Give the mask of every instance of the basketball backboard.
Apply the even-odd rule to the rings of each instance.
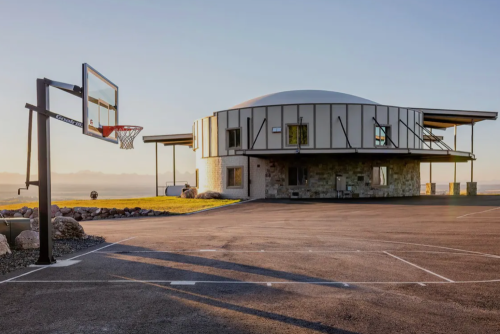
[[[118,87],[105,77],[89,65],[85,63],[83,66],[83,80],[82,84],[83,88],[83,133],[87,135],[105,140],[114,143],[118,143],[118,138],[115,130],[108,136],[103,136],[103,126],[116,126],[118,123],[119,110],[118,105]]]

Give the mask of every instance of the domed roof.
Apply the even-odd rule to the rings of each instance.
[[[277,105],[302,104],[326,103],[357,104],[378,104],[376,102],[352,95],[338,92],[321,90],[295,90],[291,91],[287,91],[270,94],[258,97],[244,102],[234,106],[230,109],[239,109],[244,108]]]

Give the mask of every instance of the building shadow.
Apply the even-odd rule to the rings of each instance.
[[[261,284],[251,283],[247,284],[243,281],[215,274],[217,270],[227,270],[249,274],[255,274],[281,280],[322,285],[328,287],[342,289],[353,289],[353,287],[345,287],[341,284],[320,284],[322,283],[332,282],[310,276],[297,274],[250,265],[245,265],[232,262],[179,253],[161,252],[153,252],[149,248],[123,245],[115,245],[122,250],[107,253],[106,258],[111,258],[117,262],[110,262],[105,271],[114,279],[130,280],[138,284],[156,288],[164,292],[168,296],[177,299],[257,317],[267,320],[277,321],[284,324],[323,333],[346,334],[357,334],[354,332],[332,327],[322,323],[258,309],[221,300],[219,296],[239,296],[243,302],[248,301],[258,301],[264,298],[271,300],[294,298],[296,293]],[[197,266],[209,268],[215,268],[215,273],[205,273],[187,269],[169,268],[168,261],[183,265]],[[187,286],[179,285],[167,285],[167,280],[180,281],[197,281],[196,285]],[[164,260],[165,264],[146,262],[140,260]],[[202,281],[209,282],[219,281],[228,283],[222,284],[206,284]],[[115,254],[121,256],[115,259]],[[162,276],[162,281],[157,277]]]
[[[291,205],[309,205],[317,203],[331,204],[358,205],[362,204],[377,205],[400,205],[423,206],[493,206],[491,207],[500,206],[500,196],[492,195],[464,196],[432,195],[434,196],[424,195],[419,196],[407,197],[362,198],[328,199],[307,199],[303,198],[299,199],[260,199],[247,204],[256,205],[276,204]]]

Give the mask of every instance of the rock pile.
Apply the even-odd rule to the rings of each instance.
[[[222,199],[222,194],[218,192],[212,191],[208,191],[201,193],[196,196],[196,199]]]
[[[77,221],[95,220],[106,219],[124,218],[146,216],[164,216],[169,215],[169,211],[159,211],[144,209],[139,208],[141,207],[119,209],[113,208],[81,207],[69,208],[65,207],[60,209],[57,205],[52,205],[51,212],[52,218],[59,217],[68,217],[73,218]],[[0,213],[6,217],[23,217],[32,219],[32,224],[34,219],[38,217],[38,208],[30,209],[32,208],[24,207],[17,210],[1,210]]]

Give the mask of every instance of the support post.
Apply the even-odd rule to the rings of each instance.
[[[158,197],[158,144],[156,141],[155,146],[155,158],[156,174],[156,197]]]
[[[430,162],[430,182],[432,185],[432,162]],[[430,147],[432,150],[432,127],[430,130],[431,137],[430,140],[431,138],[430,143]]]
[[[53,254],[53,250],[51,214],[51,179],[50,156],[50,117],[39,112],[37,116],[38,156],[39,199],[39,229],[40,251],[39,258],[36,264],[44,265],[56,262]],[[37,107],[47,110],[49,109],[49,88],[44,79],[37,79]]]
[[[176,170],[175,155],[175,145],[173,145],[173,183],[175,187],[176,183],[176,172],[175,168]]]
[[[457,125],[454,125],[454,151],[458,150],[457,149]],[[456,183],[456,161],[454,164],[454,183]]]
[[[474,123],[472,120],[471,125],[471,152],[473,155],[474,151]],[[471,159],[471,182],[475,182],[473,180],[473,161],[475,160]]]

